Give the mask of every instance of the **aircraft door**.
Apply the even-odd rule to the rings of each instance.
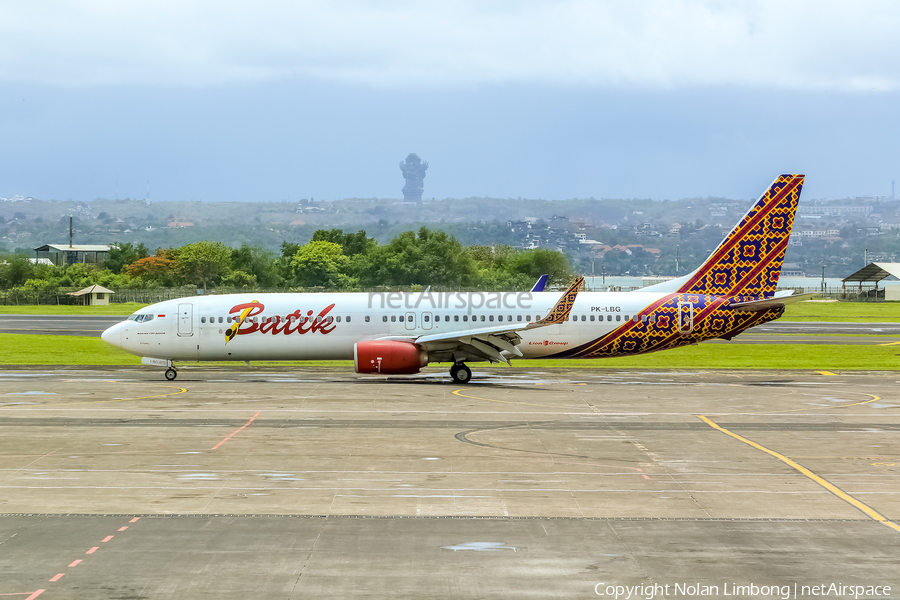
[[[433,318],[432,313],[428,312],[424,312],[422,315],[422,329],[432,329],[432,322]]]
[[[193,335],[193,323],[192,304],[188,303],[183,303],[178,305],[178,337],[189,337]]]
[[[415,329],[416,325],[415,320],[415,313],[409,312],[406,315],[405,324],[406,322],[406,329],[411,330]]]
[[[693,332],[694,328],[694,308],[692,302],[678,301],[678,332],[681,334],[688,334]]]

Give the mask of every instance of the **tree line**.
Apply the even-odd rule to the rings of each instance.
[[[95,283],[111,289],[149,289],[196,285],[200,288],[257,289],[298,289],[319,288],[348,291],[394,286],[411,288],[431,286],[449,289],[528,290],[541,274],[550,274],[549,285],[567,285],[574,276],[567,257],[561,252],[540,248],[524,250],[505,246],[463,245],[452,235],[423,227],[416,231],[405,231],[386,244],[379,244],[363,230],[351,234],[340,229],[317,230],[307,244],[283,242],[279,253],[246,242],[236,249],[216,241],[203,240],[178,247],[156,249],[152,254],[144,244],[120,243],[112,246],[104,264],[37,265],[21,255],[0,255],[0,285],[3,289],[48,290],[86,287]]]

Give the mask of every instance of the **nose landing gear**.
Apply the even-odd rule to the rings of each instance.
[[[471,370],[463,363],[456,363],[450,369],[450,375],[456,383],[467,383],[471,380],[472,374]]]
[[[176,379],[177,375],[177,371],[174,368],[170,367],[165,372],[165,376],[168,381],[172,381]]]

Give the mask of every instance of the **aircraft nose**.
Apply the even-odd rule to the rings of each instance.
[[[122,346],[122,323],[117,323],[104,331],[101,335],[101,339],[105,342],[118,347]]]

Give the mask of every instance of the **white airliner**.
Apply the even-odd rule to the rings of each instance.
[[[776,289],[803,182],[804,175],[780,175],[699,269],[685,276],[633,292],[607,293],[579,292],[583,279],[579,278],[562,296],[557,292],[288,293],[212,295],[171,300],[148,306],[106,330],[101,339],[143,358],[144,364],[166,367],[167,380],[178,376],[172,361],[337,360],[353,359],[358,373],[414,374],[429,363],[451,363],[450,374],[456,382],[467,383],[472,375],[466,361],[508,362],[515,358],[596,358],[654,352],[717,338],[730,339],[749,328],[781,317],[785,304],[802,298]]]

